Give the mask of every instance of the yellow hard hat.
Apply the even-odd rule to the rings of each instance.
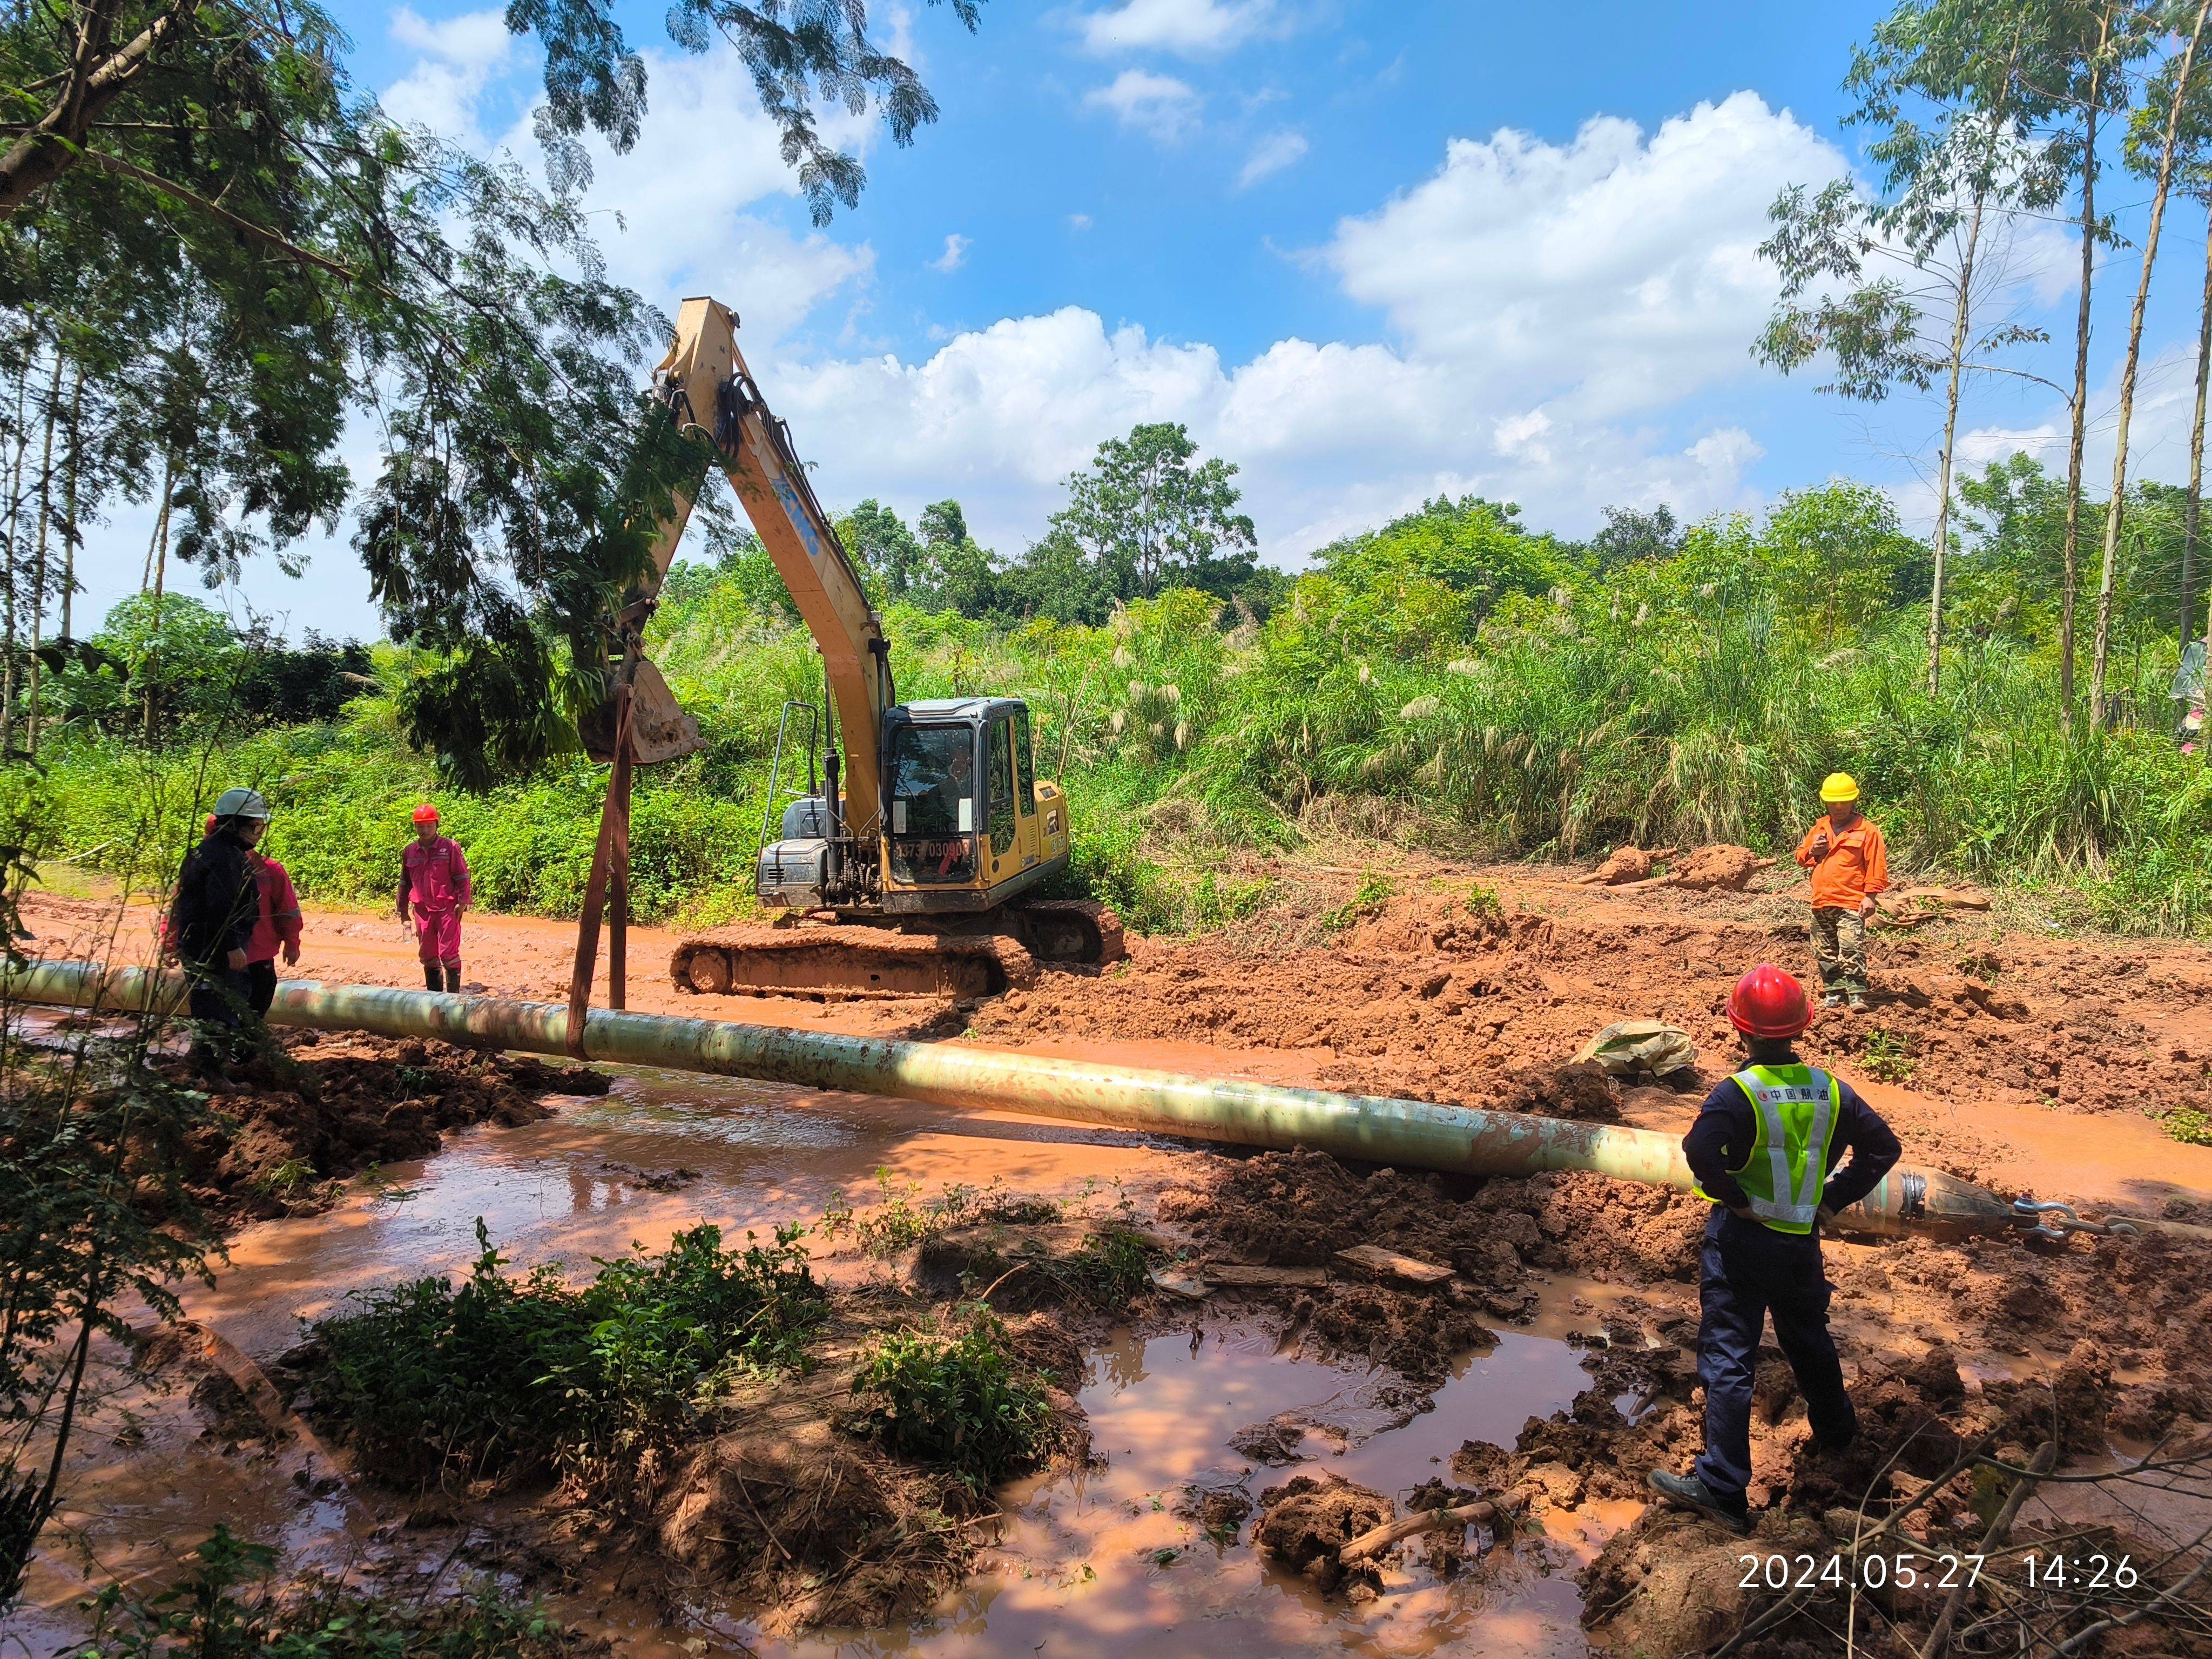
[[[1822,783],[1820,793],[1821,800],[1831,803],[1847,803],[1857,801],[1860,794],[1859,786],[1854,778],[1847,774],[1838,772],[1828,775]]]

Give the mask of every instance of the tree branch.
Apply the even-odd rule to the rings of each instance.
[[[292,242],[277,233],[233,212],[197,192],[127,161],[108,155],[88,150],[81,153],[79,159],[82,164],[144,184],[274,249],[351,283],[362,281],[360,275],[349,267]]]
[[[83,159],[82,140],[92,122],[136,81],[155,49],[180,33],[195,15],[200,0],[182,0],[123,47],[103,57],[107,26],[120,0],[96,0],[80,25],[76,56],[64,93],[37,125],[0,155],[0,222],[10,217],[32,195]]]

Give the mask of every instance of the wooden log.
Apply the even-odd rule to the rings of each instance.
[[[1275,1267],[1233,1264],[1208,1265],[1201,1270],[1205,1279],[1219,1286],[1233,1288],[1317,1287],[1327,1284],[1328,1270],[1320,1267]]]
[[[1438,1289],[1449,1283],[1453,1275],[1452,1268],[1418,1259],[1376,1245],[1361,1244],[1336,1252],[1334,1260],[1363,1276],[1378,1279],[1395,1279],[1425,1290]]]
[[[1417,1533],[1494,1522],[1499,1512],[1495,1502],[1482,1500],[1451,1508],[1422,1511],[1376,1527],[1347,1542],[1339,1552],[1339,1561],[1347,1565],[1370,1556]]]
[[[2029,1466],[2032,1473],[2019,1479],[1978,1547],[1978,1554],[1987,1556],[2002,1548],[2020,1510],[2036,1486],[2038,1475],[2049,1473],[2056,1462],[2056,1443],[2046,1440],[2038,1450]],[[1917,1659],[1936,1659],[1948,1649],[1952,1631],[1972,1582],[1971,1577],[1953,1587]]]

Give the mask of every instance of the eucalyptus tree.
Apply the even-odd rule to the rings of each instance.
[[[2092,718],[2102,724],[2108,714],[2106,694],[2114,597],[2126,487],[2128,446],[2149,287],[2155,264],[2166,209],[2179,158],[2183,117],[2197,78],[2203,72],[2197,56],[2212,0],[2197,0],[2173,20],[2187,27],[2186,38],[2152,82],[2149,99],[2137,115],[2130,148],[2154,178],[2149,220],[2143,240],[2142,263],[2124,360],[2115,426],[2113,476],[2102,538],[2102,560],[2093,653],[2090,703]],[[2150,122],[2156,122],[2156,150],[2150,149]]]
[[[1999,360],[2007,348],[2045,339],[2041,331],[2011,323],[1976,330],[1976,313],[2001,285],[2002,258],[1994,244],[2009,216],[2047,208],[2058,192],[2052,171],[2022,130],[2030,106],[2021,72],[2044,49],[2045,20],[2021,0],[1909,0],[1876,26],[1869,43],[1857,50],[1844,87],[1857,100],[1846,122],[1877,131],[1866,153],[1879,172],[1878,191],[1865,196],[1849,180],[1785,189],[1769,211],[1774,233],[1759,251],[1782,274],[1782,298],[1753,349],[1756,356],[1786,373],[1825,356],[1836,364],[1836,379],[1823,389],[1849,398],[1879,401],[1900,385],[1924,392],[1942,383],[1944,410],[1938,459],[1926,674],[1931,692],[1940,684],[1953,467],[1963,383],[1969,374],[1999,374],[2051,384]]]
[[[2061,723],[2071,720],[2075,705],[2076,617],[2093,292],[2097,250],[2118,243],[2111,216],[2097,210],[2101,136],[2108,119],[2125,117],[2132,91],[2127,67],[2150,51],[2156,29],[2152,13],[2130,0],[2031,0],[2037,27],[2035,46],[2019,71],[2027,118],[2037,125],[2044,147],[2043,164],[2057,177],[2077,181],[2080,263],[2069,419],[2069,456],[2059,577],[2059,699]]]

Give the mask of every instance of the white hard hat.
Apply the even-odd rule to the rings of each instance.
[[[213,809],[217,818],[240,817],[266,821],[271,817],[270,811],[264,798],[257,791],[241,787],[234,787],[225,791],[217,799]]]

